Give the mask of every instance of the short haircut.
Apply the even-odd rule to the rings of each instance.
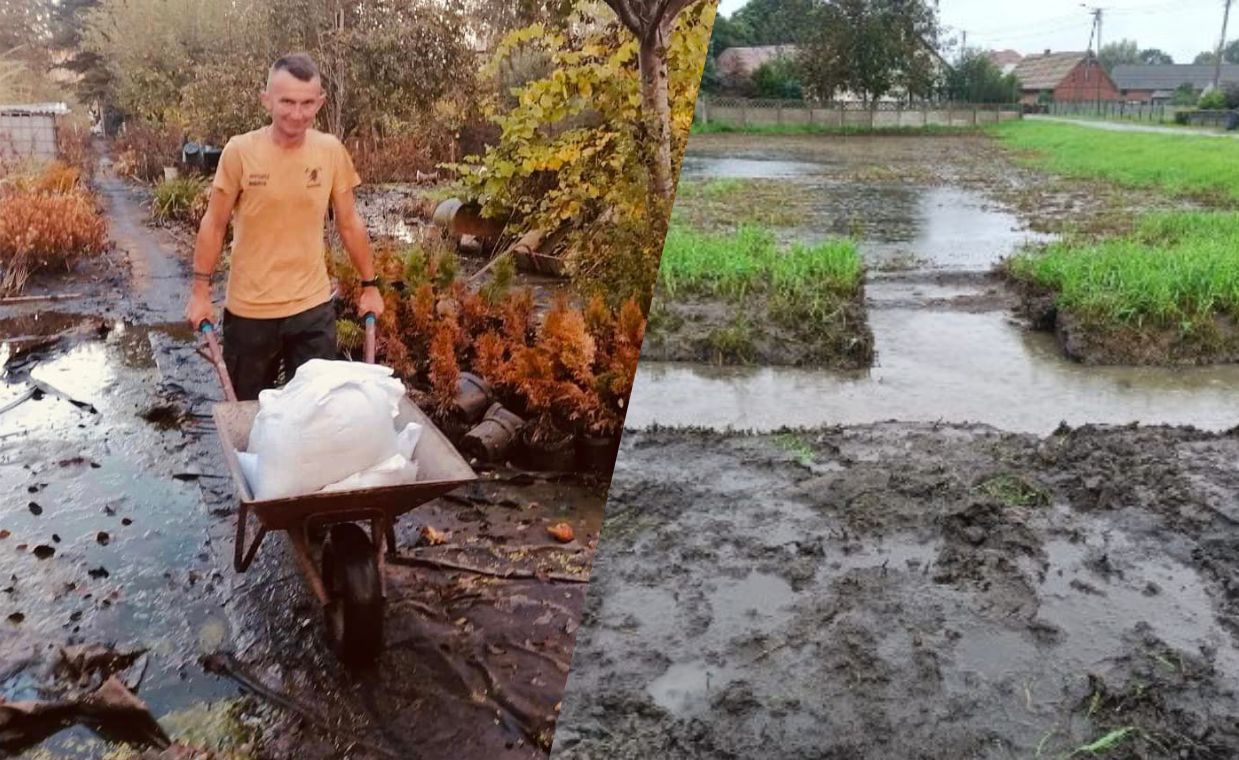
[[[293,53],[277,59],[271,66],[268,77],[269,84],[270,78],[280,71],[287,71],[301,82],[309,82],[317,78],[321,80],[321,75],[317,66],[311,57],[304,53]]]

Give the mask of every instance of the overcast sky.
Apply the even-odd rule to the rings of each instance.
[[[940,0],[940,21],[957,37],[960,30],[967,31],[968,46],[1000,49],[1011,48],[1025,54],[1042,52],[1047,48],[1057,51],[1082,51],[1087,48],[1092,20],[1088,10],[1077,0],[1040,0],[1036,3],[986,0]],[[1108,43],[1125,38],[1134,39],[1143,48],[1157,47],[1171,54],[1177,63],[1190,63],[1199,51],[1215,49],[1221,29],[1224,0],[1095,0],[1088,5],[1103,7],[1102,43]],[[729,16],[744,5],[746,0],[720,0],[720,13]],[[1233,9],[1227,36],[1231,39],[1239,38],[1239,8]]]

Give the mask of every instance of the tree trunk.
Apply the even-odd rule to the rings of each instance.
[[[651,191],[658,197],[669,200],[672,193],[671,170],[671,119],[668,84],[667,47],[672,20],[668,19],[652,26],[640,39],[639,60],[643,116],[646,120],[655,143],[651,171]]]

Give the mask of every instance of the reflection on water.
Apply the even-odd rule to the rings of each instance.
[[[869,313],[879,352],[875,367],[868,372],[848,373],[788,368],[723,368],[641,361],[626,423],[634,428],[660,424],[762,430],[823,424],[860,424],[883,420],[979,422],[1014,431],[1050,433],[1061,420],[1070,423],[1175,423],[1217,430],[1239,425],[1239,365],[1193,368],[1137,368],[1084,366],[1067,360],[1051,335],[1027,332],[1000,313],[973,314],[915,309],[876,309]]]
[[[874,269],[915,266],[919,268],[983,270],[1026,244],[1048,241],[1049,237],[1027,230],[1017,217],[991,203],[979,192],[946,186],[848,180],[830,177],[827,166],[800,161],[692,157],[685,158],[685,179],[784,179],[802,189],[796,202],[804,205],[808,223],[775,231],[782,242],[819,242],[830,237],[851,236],[859,238],[866,263]]]

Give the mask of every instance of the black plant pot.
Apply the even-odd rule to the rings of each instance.
[[[620,439],[618,435],[604,437],[583,435],[576,439],[576,450],[578,466],[581,470],[605,474],[612,472],[619,449]]]
[[[563,472],[576,470],[576,457],[575,436],[569,433],[560,438],[535,442],[530,440],[531,428],[526,428],[521,437],[520,445],[517,449],[514,463],[527,470]]]

